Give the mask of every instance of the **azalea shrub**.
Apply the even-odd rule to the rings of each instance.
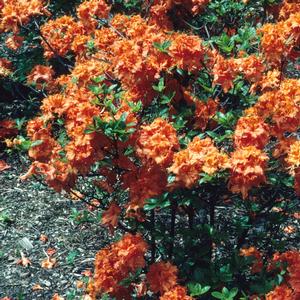
[[[113,1],[95,0],[81,1],[1,0],[0,5],[1,25],[6,47],[17,53],[24,47],[31,69],[13,73],[24,61],[13,53],[14,61],[9,61],[9,53],[0,60],[1,77],[8,82],[14,76],[38,96],[39,109],[35,117],[21,124],[27,130],[13,139],[6,138],[6,145],[12,149],[27,150],[32,164],[22,179],[33,177],[44,182],[58,192],[70,193],[101,213],[101,223],[111,233],[111,242],[96,254],[94,274],[87,284],[84,299],[159,299],[163,300],[218,299],[241,299],[298,300],[300,296],[299,208],[300,182],[300,86],[299,71],[300,31],[300,3],[296,0],[277,1],[273,0],[195,0]],[[35,61],[32,49],[38,49],[40,59]]]

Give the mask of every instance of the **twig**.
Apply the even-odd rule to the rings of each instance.
[[[168,252],[169,259],[172,259],[174,246],[175,234],[175,225],[177,206],[177,201],[175,200],[173,200],[171,207],[171,222],[170,237],[171,241],[170,239],[169,254]]]
[[[151,263],[154,263],[155,261],[156,248],[155,231],[155,211],[153,210],[152,209],[150,218],[151,220],[151,238]]]

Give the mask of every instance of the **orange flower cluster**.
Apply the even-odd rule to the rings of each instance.
[[[291,144],[287,154],[286,162],[290,168],[290,173],[295,177],[295,181],[294,186],[296,192],[299,197],[300,193],[300,141],[296,141]]]
[[[90,0],[88,1],[84,1],[77,9],[77,14],[86,31],[89,32],[93,32],[97,27],[98,23],[97,19],[107,19],[110,11],[110,8],[106,3],[104,0]]]
[[[259,89],[263,92],[265,92],[270,91],[275,89],[279,89],[280,85],[281,73],[279,70],[275,69],[268,71],[267,74],[263,75],[261,79],[256,82],[252,84],[250,91],[253,93],[255,91]]]
[[[6,47],[7,47],[12,50],[15,51],[21,47],[23,43],[24,38],[15,34],[13,34],[13,35],[7,38],[5,42]]]
[[[290,167],[291,168],[291,172],[294,173],[296,169],[300,167],[300,141],[295,141],[295,142],[291,144],[288,153],[288,157],[287,155],[286,161]]]
[[[221,55],[217,55],[216,57],[216,61],[213,67],[212,71],[214,78],[213,84],[215,85],[217,84],[221,85],[225,93],[227,93],[232,87],[233,89],[233,81],[237,75],[234,58],[226,59]]]
[[[300,11],[300,3],[296,2],[298,1],[290,0],[284,0],[280,9],[279,15],[279,19],[282,20],[287,20],[290,16],[291,15],[296,13]]]
[[[128,217],[136,217],[140,220],[144,220],[140,212],[144,206],[147,199],[158,196],[164,191],[167,185],[167,174],[165,170],[161,168],[157,165],[146,165],[142,167],[131,172],[126,173],[123,177],[124,188],[129,188],[130,201],[127,206],[127,213]]]
[[[214,146],[212,141],[209,137],[201,140],[199,137],[195,137],[192,142],[189,143],[186,149],[180,151],[174,154],[173,163],[167,170],[175,175],[175,182],[170,185],[175,186],[183,186],[189,188],[193,186],[199,178],[201,172],[205,172],[211,175],[220,169],[227,167],[227,155],[221,152]]]
[[[128,288],[120,285],[120,282],[128,277],[131,272],[135,272],[139,268],[143,268],[145,264],[144,256],[148,247],[140,235],[125,234],[120,241],[117,242],[108,247],[101,250],[97,253],[95,262],[94,281],[92,285],[90,293],[92,299],[96,299],[96,296],[104,293],[108,293],[112,296],[119,300],[131,299],[130,292],[131,287]]]
[[[54,73],[52,67],[45,66],[41,65],[36,65],[31,71],[29,75],[27,77],[27,82],[30,84],[35,84],[37,88],[38,89],[42,89],[44,85],[50,84],[53,79]]]
[[[10,75],[11,73],[12,63],[8,60],[5,58],[0,58],[0,77],[5,77]]]
[[[209,98],[207,102],[199,101],[195,101],[195,114],[194,118],[195,120],[194,127],[203,131],[207,126],[208,124],[215,115],[217,111],[219,104],[218,106],[218,101]]]
[[[162,300],[192,300],[193,298],[187,295],[187,290],[185,287],[179,286],[177,286],[175,287],[169,291],[163,294],[159,299]]]
[[[265,57],[268,63],[272,65],[279,66],[283,60],[285,60],[288,58],[295,58],[299,56],[299,53],[294,49],[299,45],[300,33],[300,14],[298,10],[296,13],[290,15],[286,20],[275,23],[271,23],[265,24],[262,28],[258,29],[258,33],[262,34],[261,43],[261,47]]]
[[[171,30],[172,28],[172,23],[169,17],[168,18],[168,13],[172,10],[176,12],[179,17],[183,12],[187,12],[193,15],[199,14],[211,0],[159,0],[151,1],[147,0],[145,5],[147,7],[151,6],[150,9],[150,20],[151,24],[154,24],[160,28]]]
[[[245,79],[249,81],[250,82],[256,82],[261,79],[262,75],[262,74],[265,70],[265,67],[261,58],[254,55],[244,57],[235,59],[235,67],[237,72],[244,75]]]
[[[43,175],[47,184],[54,189],[59,192],[63,189],[68,190],[75,184],[77,177],[76,170],[73,169],[67,164],[62,161],[56,160],[51,165],[47,163],[43,163],[38,161],[33,162],[29,169],[27,173],[20,177],[23,181],[29,177],[34,174],[39,175]]]
[[[280,284],[282,285],[276,286],[276,287],[273,291],[269,292],[266,296],[266,300],[297,300],[294,295],[292,290],[285,284]]]
[[[1,141],[5,138],[16,135],[18,132],[18,131],[15,127],[16,124],[15,123],[13,120],[7,120],[9,119],[0,121],[0,141]]]
[[[110,63],[110,70],[115,77],[121,81],[123,89],[128,91],[132,100],[141,100],[146,104],[150,103],[156,93],[151,87],[162,71],[168,72],[173,67],[177,67],[191,71],[202,69],[201,60],[204,60],[205,55],[211,56],[209,50],[202,46],[202,40],[197,36],[174,32],[173,34],[168,34],[154,26],[147,24],[146,20],[137,15],[129,17],[117,14],[109,22],[108,28],[97,29],[90,25],[88,29],[80,22],[76,22],[70,17],[65,16],[56,20],[47,22],[41,29],[43,35],[48,43],[41,42],[45,49],[45,56],[48,58],[52,57],[55,53],[64,56],[68,51],[73,50],[77,55],[77,62],[81,61],[88,56],[91,58],[91,55],[98,60],[104,60]],[[102,1],[87,1],[82,3],[77,10],[78,17],[81,18],[81,14],[92,16],[95,9],[100,15],[100,10],[104,18],[108,12],[108,6]],[[94,49],[91,54],[86,44],[92,40]],[[160,46],[165,44],[169,46],[164,50],[160,51]],[[90,17],[83,19],[90,24]],[[103,4],[106,8],[98,10]]]
[[[149,270],[146,276],[147,280],[148,283],[152,292],[157,293],[164,294],[164,293],[169,291],[174,287],[176,286],[177,282],[177,275],[178,271],[177,267],[168,262],[158,262],[151,265],[150,264]]]
[[[268,142],[269,138],[269,131],[268,124],[264,123],[262,119],[256,116],[246,116],[239,119],[234,133],[234,144],[236,148],[251,146],[254,146],[259,149],[263,149]]]
[[[172,161],[174,153],[179,147],[178,139],[176,134],[176,130],[166,121],[160,118],[156,118],[150,125],[146,125],[142,126],[137,140],[136,149],[138,156],[148,161],[152,161],[159,165],[163,167],[169,166]]]
[[[255,82],[261,79],[263,71],[265,70],[262,60],[258,57],[251,55],[246,57],[238,58],[232,58],[226,59],[222,56],[220,54],[216,54],[216,61],[213,67],[212,72],[214,76],[213,85],[220,84],[226,94],[234,86],[233,81],[238,74],[243,74],[246,79],[250,82]]]
[[[262,254],[256,248],[252,246],[252,247],[240,249],[240,255],[243,256],[250,257],[254,257],[255,259],[255,260],[251,268],[251,272],[254,274],[255,273],[260,273],[262,269],[263,265]]]
[[[257,103],[252,107],[246,111],[246,115],[256,115],[261,117],[264,119],[270,118],[274,124],[273,135],[277,137],[281,137],[286,132],[295,132],[300,125],[300,80],[294,79],[286,79],[281,82],[279,90],[274,90],[267,92],[260,96]]]
[[[112,202],[107,210],[102,213],[101,222],[103,225],[108,227],[110,232],[113,233],[115,227],[117,226],[120,213],[121,213],[121,208],[115,203],[117,202]]]
[[[44,55],[48,59],[56,55],[65,56],[70,49],[75,36],[83,33],[83,26],[76,22],[72,17],[67,16],[63,16],[55,20],[51,20],[44,24],[40,29],[43,37],[42,41],[42,45],[45,50]]]
[[[116,29],[122,31],[124,35],[131,39],[124,39],[118,40],[111,46],[113,67],[114,75],[121,80],[123,89],[130,91],[131,96],[135,99],[141,99],[145,105],[150,103],[155,95],[152,85],[163,71],[168,72],[173,67],[177,67],[191,71],[202,69],[201,60],[204,60],[205,54],[209,54],[208,50],[202,46],[202,42],[199,37],[180,33],[167,34],[162,31],[158,31],[156,27],[148,25],[140,16],[134,16],[124,20],[117,16],[112,19],[111,23]],[[167,42],[168,48],[162,51],[158,49]]]
[[[47,15],[51,14],[47,10],[45,4],[46,1],[40,0],[3,0],[3,7],[0,7],[0,31],[6,31],[4,32],[12,31],[16,34],[19,30],[19,26],[27,24],[30,20],[31,17],[41,15]]]
[[[300,261],[300,251],[289,251],[280,254],[278,253],[274,254],[273,260],[271,265],[278,263],[282,263],[287,264],[287,273],[284,278],[287,284],[284,283],[268,294],[269,298],[266,299],[281,299],[294,300],[299,299],[300,295],[300,271],[299,267]],[[287,298],[282,298],[284,296]]]
[[[249,146],[240,148],[233,152],[231,156],[230,163],[230,177],[228,186],[230,190],[234,193],[241,193],[244,199],[248,196],[248,192],[252,187],[256,187],[266,182],[266,178],[264,172],[268,160],[268,156],[262,151],[254,146]]]
[[[93,117],[100,114],[100,110],[89,102],[91,95],[86,92],[78,90],[76,94],[70,93],[67,98],[60,94],[51,95],[44,99],[42,107],[43,118],[37,118],[29,122],[27,128],[27,132],[32,141],[41,141],[42,143],[30,149],[29,154],[35,161],[33,166],[24,178],[26,178],[35,172],[46,175],[45,172],[38,172],[39,161],[48,164],[48,169],[58,168],[57,173],[64,172],[66,177],[70,176],[72,180],[67,180],[63,177],[57,178],[50,185],[59,190],[63,188],[68,190],[72,187],[69,184],[74,184],[74,179],[78,173],[84,174],[89,171],[91,165],[96,161],[102,159],[103,155],[100,148],[102,147],[105,139],[101,138],[102,134],[95,133],[85,134],[85,130],[93,121]],[[64,148],[52,137],[52,122],[55,121],[56,114],[65,118],[64,129],[69,137],[69,142]],[[62,179],[61,185],[55,186],[60,178]],[[42,169],[45,170],[45,165]]]

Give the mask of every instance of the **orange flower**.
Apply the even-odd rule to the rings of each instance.
[[[283,230],[285,233],[290,234],[295,233],[297,230],[295,226],[291,225],[284,227]]]
[[[212,72],[214,77],[213,84],[214,85],[218,84],[221,85],[225,93],[227,93],[232,87],[233,89],[233,81],[235,78],[237,74],[236,65],[235,61],[233,58],[229,59],[225,59],[225,58],[217,53],[216,58],[216,63],[214,64]]]
[[[218,102],[212,99],[208,99],[208,101],[207,102],[199,101],[195,101],[195,107],[196,105],[195,114],[195,125],[194,123],[195,128],[198,128],[202,130],[202,131],[207,127],[208,123],[215,114],[216,114],[218,106]]]
[[[266,178],[264,174],[268,157],[265,153],[253,146],[249,146],[247,147],[241,148],[232,153],[231,160],[231,171],[229,183],[229,188],[233,193],[237,193],[241,192],[244,199],[248,196],[248,192],[252,187],[256,187],[261,184],[266,182]]]
[[[282,285],[276,286],[276,287],[273,291],[269,292],[266,296],[266,300],[297,300],[292,290],[285,284],[280,284]]]
[[[285,20],[289,18],[290,16],[291,15],[300,11],[300,3],[297,3],[297,1],[291,2],[293,1],[286,0],[282,2],[284,3],[283,4],[280,9],[279,16],[280,20]]]
[[[40,162],[36,161],[32,163],[29,169],[26,174],[22,175],[19,179],[24,180],[35,174],[36,175],[41,175],[45,176],[45,180],[48,185],[54,189],[59,192],[63,190],[69,191],[74,184],[77,178],[77,172],[67,164],[61,161],[56,160],[55,162],[45,163]]]
[[[123,175],[123,189],[129,187],[130,202],[128,204],[126,213],[128,217],[138,217],[138,220],[142,221],[143,219],[142,215],[140,214],[140,210],[144,207],[146,199],[153,197],[159,196],[166,189],[167,183],[167,176],[166,171],[162,169],[157,165],[145,165],[137,170],[131,171]]]
[[[280,87],[280,82],[281,72],[277,69],[272,70],[268,71],[266,75],[262,76],[261,80],[258,81],[252,85],[250,91],[252,92],[256,91],[260,86],[261,91],[265,92],[268,91],[272,90],[277,89]]]
[[[151,290],[152,292],[156,293],[160,292],[162,294],[171,290],[177,283],[177,275],[178,271],[177,267],[168,262],[158,262],[151,265],[150,264],[149,270],[146,276],[148,282]]]
[[[146,0],[146,5],[152,4],[150,10],[150,24],[156,26],[161,29],[168,30],[172,30],[173,26],[171,21],[168,15],[168,11],[173,7],[172,1],[157,0],[153,1],[153,3],[148,0]]]
[[[273,263],[279,262],[283,263],[287,263],[287,274],[285,277],[285,279],[288,285],[291,289],[293,298],[277,298],[280,299],[292,299],[294,300],[299,299],[300,295],[300,271],[299,267],[300,263],[300,252],[298,251],[287,251],[287,252],[280,254],[278,253],[274,254],[273,261]],[[290,291],[286,291],[288,296]],[[278,292],[284,292],[279,289]],[[275,297],[273,298],[269,298],[272,299],[277,300]]]
[[[179,286],[175,286],[177,287],[173,288],[169,291],[163,294],[159,299],[162,300],[192,300],[193,298],[187,295],[187,291],[185,287]]]
[[[82,23],[87,32],[90,32],[95,30],[98,24],[97,18],[104,19],[108,18],[109,12],[110,12],[110,8],[106,3],[104,0],[88,0],[90,1],[85,1],[78,6],[77,11],[77,15],[79,19]]]
[[[189,35],[181,33],[175,33],[172,35],[171,44],[168,52],[172,59],[172,64],[177,67],[186,70],[190,71],[194,71],[202,69],[203,67],[200,63],[204,61],[204,56],[209,53],[202,44],[202,40],[197,36],[193,35]]]
[[[234,144],[236,148],[241,147],[254,146],[259,149],[263,149],[266,145],[269,139],[269,131],[268,124],[264,123],[262,119],[256,116],[247,116],[241,118],[238,120],[234,135]]]
[[[120,213],[121,213],[121,209],[114,201],[110,203],[109,208],[105,211],[104,211],[102,215],[101,222],[103,225],[108,227],[110,232],[113,233],[115,227],[117,226]]]
[[[11,74],[12,63],[10,61],[5,58],[0,58],[0,78],[1,76],[5,77],[9,75],[10,74]]]
[[[274,130],[277,136],[282,136],[286,132],[295,132],[300,125],[300,79],[286,79],[281,82],[279,90],[274,90],[267,92],[260,96],[256,104],[245,112],[247,116],[252,115],[258,115],[264,119],[271,118],[274,124]]]
[[[189,1],[182,1],[183,4],[188,7],[193,15],[195,15],[199,14],[210,1],[211,0],[191,0]],[[188,3],[189,2],[191,3]]]
[[[261,58],[257,57],[254,55],[250,55],[250,56],[242,58],[235,59],[235,66],[236,70],[243,74],[248,81],[252,82],[256,82],[261,79],[263,73],[265,69],[265,67],[263,63]]]
[[[193,186],[199,178],[201,172],[207,172],[211,175],[219,169],[226,167],[226,155],[219,153],[218,149],[214,146],[212,141],[209,137],[201,140],[199,137],[195,137],[192,142],[189,143],[186,149],[180,151],[174,154],[173,163],[168,169],[168,172],[171,172],[176,175],[175,182],[170,185],[173,186],[183,186],[189,188]]]
[[[120,39],[120,36],[114,31],[110,28],[103,27],[103,28],[96,30],[95,29],[94,36],[95,34],[94,40],[95,46],[101,51],[109,51],[111,46],[118,40]]]
[[[139,156],[147,160],[152,160],[159,165],[166,167],[171,163],[173,158],[174,150],[178,149],[179,145],[175,129],[166,121],[160,118],[156,118],[150,125],[141,126],[141,130],[138,137],[137,142],[136,151]]]
[[[254,274],[255,273],[260,273],[262,269],[263,265],[262,255],[256,248],[252,246],[252,247],[240,249],[240,255],[243,256],[250,257],[254,257],[255,259],[251,268],[251,272]]]
[[[87,35],[79,35],[75,36],[73,41],[72,43],[71,50],[79,57],[85,57],[88,47],[88,42],[91,41],[91,37]]]
[[[295,141],[290,145],[287,156],[286,161],[290,169],[290,174],[295,177],[295,182],[294,187],[297,195],[300,195],[300,141]]]
[[[36,65],[31,71],[29,75],[27,77],[27,82],[31,84],[34,83],[36,84],[37,89],[42,89],[44,85],[49,83],[52,81],[54,74],[54,72],[51,66],[50,67],[41,65]]]
[[[122,280],[128,277],[129,273],[145,266],[144,255],[148,247],[140,235],[125,234],[121,240],[113,244],[109,247],[99,251],[96,256],[94,277],[93,292],[96,294],[108,293],[119,300],[130,299],[129,290],[119,284]]]
[[[61,117],[65,110],[65,105],[66,101],[65,97],[61,94],[56,94],[52,95],[47,96],[49,97],[44,98],[42,104],[41,109],[46,119],[50,119],[52,118],[54,114],[56,114],[60,117]]]
[[[16,34],[19,30],[19,26],[27,24],[32,16],[42,15],[44,14],[49,15],[49,11],[47,11],[44,5],[44,0],[30,0],[26,1],[22,0],[6,0],[3,7],[0,11],[0,30],[3,30],[7,32],[12,30]]]
[[[51,20],[44,24],[40,29],[42,34],[47,42],[46,44],[44,40],[42,40],[42,45],[45,51],[44,56],[48,59],[56,55],[64,56],[70,49],[75,36],[79,34],[84,34],[83,30],[82,25],[76,23],[72,17],[67,16],[63,16],[55,20]],[[51,47],[50,49],[49,44]]]
[[[0,140],[2,140],[2,139],[16,135],[18,132],[17,128],[15,128],[16,123],[12,120],[7,119],[5,120],[0,121]]]
[[[50,136],[48,130],[45,128],[41,128],[40,130],[35,133],[34,134],[31,140],[34,141],[40,141],[40,143],[30,148],[28,154],[32,159],[37,160],[42,162],[46,162],[49,161],[55,148],[60,148],[60,147],[56,140]]]
[[[6,39],[5,43],[8,48],[14,51],[15,51],[22,46],[22,45],[24,38],[15,34],[12,36],[10,36],[10,37]]]
[[[287,163],[291,169],[291,173],[294,174],[294,170],[300,167],[300,141],[297,140],[292,143],[289,148],[288,153],[286,160]]]
[[[299,29],[300,27],[300,13],[297,11],[296,13],[289,15],[289,18],[283,21],[278,22],[274,24],[272,23],[266,24],[256,31],[260,34],[262,34],[261,42],[261,46],[265,57],[268,62],[272,65],[279,66],[283,58],[293,58],[294,54],[294,47],[299,43],[300,33]]]

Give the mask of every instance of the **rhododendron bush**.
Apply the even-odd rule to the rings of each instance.
[[[27,173],[22,176],[24,180],[31,177],[41,180],[57,191],[78,195],[87,204],[102,213],[101,222],[111,233],[111,242],[96,254],[94,276],[87,285],[85,299],[187,299],[300,299],[300,256],[296,226],[299,215],[300,175],[300,81],[299,77],[300,25],[300,3],[296,0],[273,1],[203,0],[106,1],[102,0],[75,1],[59,6],[56,1],[28,0],[1,0],[0,7],[2,38],[5,42],[0,61],[0,80],[23,83],[34,94],[41,108],[34,118],[23,120],[26,131],[11,139],[5,136],[11,127],[3,128],[6,145],[12,149],[27,150],[32,161]],[[30,70],[19,71],[23,53],[28,55],[31,65]],[[37,60],[29,54],[40,52]]]

